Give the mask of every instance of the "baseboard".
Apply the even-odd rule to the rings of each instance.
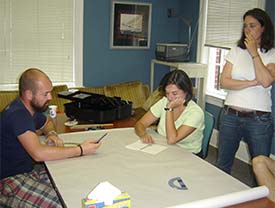
[[[248,164],[251,164],[251,158],[249,153],[247,144],[245,142],[241,141],[240,145],[235,157]],[[218,130],[214,129],[212,135],[210,142],[210,145],[217,148],[218,146]],[[274,159],[275,159],[275,155],[271,154],[270,157]]]

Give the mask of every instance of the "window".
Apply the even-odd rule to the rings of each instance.
[[[34,67],[40,68],[48,74],[54,84],[68,84],[69,86],[82,85],[82,35],[83,0],[46,0],[0,0],[0,26],[3,32],[0,33],[0,65],[1,69],[0,84],[0,89],[12,89],[17,87],[18,76],[27,68]],[[76,67],[80,71],[80,75],[75,72]],[[74,54],[81,54],[77,58]]]
[[[226,91],[220,88],[220,79],[223,67],[225,63],[225,57],[227,54],[229,50],[219,48],[211,47],[207,50],[209,50],[209,56],[208,69],[208,73],[207,90],[208,94],[219,98],[224,99],[226,95]]]
[[[248,9],[257,7],[264,8],[264,0],[249,0],[245,1],[239,0],[229,0],[225,1],[217,0],[205,0],[201,2],[201,12],[199,31],[198,49],[199,57],[198,61],[204,63],[208,63],[208,73],[207,88],[206,93],[217,98],[224,99],[226,95],[226,91],[220,88],[220,77],[223,67],[225,63],[225,59],[226,55],[232,46],[236,45],[237,42],[241,35],[242,23],[242,16]]]

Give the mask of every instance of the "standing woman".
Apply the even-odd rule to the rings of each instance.
[[[258,155],[265,155],[269,157],[274,127],[271,111],[271,86],[275,80],[275,58],[274,39],[274,29],[270,18],[263,9],[255,8],[246,12],[243,17],[243,27],[241,39],[238,42],[237,47],[231,49],[227,56],[226,61],[221,78],[221,84],[222,88],[227,89],[228,93],[225,102],[225,106],[222,112],[220,128],[219,148],[217,166],[225,172],[230,173],[234,158],[240,142],[243,137],[248,145],[250,154],[252,158]]]

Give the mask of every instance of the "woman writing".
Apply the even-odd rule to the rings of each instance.
[[[159,134],[165,136],[168,144],[176,144],[194,153],[200,153],[204,126],[204,114],[202,110],[192,99],[193,92],[192,83],[190,79],[184,71],[179,70],[175,70],[166,74],[161,81],[159,89],[166,95],[152,106],[148,112],[136,123],[135,128],[136,133],[144,143],[154,143],[153,138],[146,132],[146,128],[148,127],[159,119],[158,127],[157,130]]]

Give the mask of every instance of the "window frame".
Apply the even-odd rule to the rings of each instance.
[[[74,20],[74,26],[73,24],[74,32],[74,42],[73,55],[74,59],[73,70],[73,75],[75,79],[74,82],[73,87],[78,87],[83,86],[83,35],[84,37],[83,32],[84,20],[83,22],[84,14],[84,0],[74,0],[75,9]]]

